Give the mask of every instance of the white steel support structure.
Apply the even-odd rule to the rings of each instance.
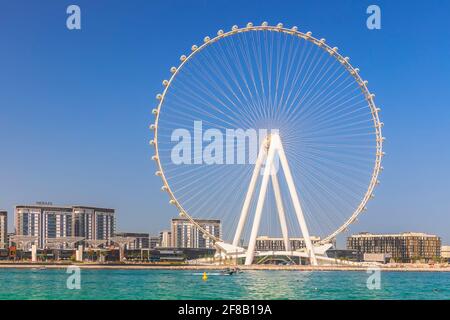
[[[267,191],[269,180],[271,178],[275,196],[276,204],[286,251],[290,251],[290,245],[285,214],[282,202],[281,193],[279,185],[274,161],[277,154],[282,168],[283,169],[291,198],[299,225],[305,242],[307,255],[312,265],[317,265],[317,261],[307,226],[300,203],[292,176],[280,138],[278,134],[270,134],[260,149],[248,190],[244,203],[233,242],[233,246],[237,246],[247,219],[249,206],[255,190],[257,180],[265,158],[265,164],[253,223],[248,247],[246,255],[245,264],[249,265],[253,263],[255,253],[256,239],[258,234],[261,217]]]
[[[288,232],[285,214],[281,196],[281,193],[278,180],[274,166],[272,166],[273,170],[272,172],[271,179],[275,197],[277,209],[279,217],[281,229],[286,251],[291,251],[290,240],[289,242]]]

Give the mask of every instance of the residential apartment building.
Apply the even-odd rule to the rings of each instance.
[[[205,237],[202,231],[193,223],[190,220],[181,218],[174,218],[172,221],[171,233],[172,241],[172,247],[181,248],[214,248],[213,241],[209,237]],[[219,238],[221,237],[221,224],[220,220],[210,219],[194,219],[199,225],[209,233]]]
[[[51,239],[76,236],[84,238],[88,240],[108,240],[113,235],[115,228],[115,223],[114,210],[102,208],[75,206],[54,206],[51,204],[37,204],[35,205],[19,205],[15,207],[15,219],[16,235],[23,236],[37,236],[37,242],[38,248],[42,249],[47,246],[47,239]]]
[[[285,244],[283,238],[263,236],[259,236],[256,240],[256,251],[285,251]],[[293,251],[307,247],[303,238],[290,238],[289,240],[292,252]],[[320,241],[320,237],[310,237],[313,244],[314,243]]]
[[[159,237],[159,247],[167,248],[172,246],[172,236],[170,231],[161,231]]]
[[[0,249],[5,248],[8,246],[8,233],[7,226],[8,222],[7,215],[7,211],[0,210]]]
[[[73,219],[72,223],[73,227],[73,236],[82,237],[88,240],[109,240],[114,235],[115,229],[115,210],[113,209],[81,206],[72,206],[73,214]]]
[[[362,233],[348,237],[347,240],[347,249],[353,249],[363,254],[370,253],[377,253],[390,254],[392,259],[399,262],[413,262],[417,260],[423,260],[428,261],[440,257],[441,247],[441,240],[439,236],[422,233],[405,232],[407,233],[395,234],[380,234]]]

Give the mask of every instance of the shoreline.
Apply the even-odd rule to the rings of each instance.
[[[70,266],[77,266],[82,269],[91,270],[198,270],[221,270],[234,267],[234,265],[172,265],[128,264],[100,264],[78,263],[0,263],[0,269],[34,269],[38,268],[49,269],[64,269]],[[253,265],[249,266],[239,265],[239,269],[244,270],[259,271],[361,271],[366,272],[370,266],[303,266],[295,265],[289,266],[267,265]],[[450,272],[450,266],[402,266],[393,266],[385,265],[379,267],[380,271],[405,272]]]

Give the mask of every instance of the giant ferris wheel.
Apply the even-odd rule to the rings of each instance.
[[[374,197],[374,189],[378,183],[383,153],[382,123],[367,81],[361,78],[359,69],[352,66],[349,58],[340,54],[337,47],[330,47],[324,39],[314,38],[311,32],[302,33],[297,27],[288,28],[279,23],[273,27],[264,21],[260,26],[249,23],[244,27],[233,26],[230,31],[219,30],[215,37],[205,37],[202,45],[193,45],[190,53],[181,56],[179,66],[170,68],[171,77],[163,81],[164,91],[156,96],[160,104],[152,111],[156,119],[150,127],[155,134],[150,143],[155,148],[156,173],[163,181],[162,190],[168,193],[171,204],[176,207],[182,217],[197,225],[206,239],[215,243],[216,247],[225,254],[245,257],[246,264],[252,264],[255,255],[264,254],[256,250],[256,241],[261,235],[279,236],[285,247],[279,254],[304,256],[313,264],[324,257],[324,253],[336,236],[346,230],[366,208],[368,201]],[[223,229],[221,234],[214,234],[196,222],[198,218],[222,220]],[[291,248],[291,239],[301,237],[306,247],[297,251]],[[236,132],[244,133],[240,144],[233,142],[237,140]],[[239,153],[244,153],[242,161],[236,161]],[[180,142],[186,147],[180,152]]]

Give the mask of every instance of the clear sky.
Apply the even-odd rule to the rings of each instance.
[[[376,191],[376,200],[370,203],[369,210],[350,231],[392,232],[419,231],[440,235],[450,245],[450,143],[450,104],[448,96],[450,89],[450,2],[446,1],[212,1],[10,1],[0,0],[0,207],[9,210],[12,227],[14,205],[48,201],[58,204],[83,204],[117,208],[118,230],[156,233],[168,227],[170,215],[176,215],[166,195],[160,192],[161,180],[154,175],[155,167],[148,141],[151,135],[147,125],[152,122],[151,109],[156,105],[155,94],[161,90],[161,81],[169,76],[169,67],[177,64],[180,55],[188,52],[192,44],[201,42],[204,36],[215,34],[219,28],[228,29],[234,24],[243,25],[249,21],[260,23],[265,20],[271,23],[283,22],[286,26],[297,25],[301,31],[310,31],[350,57],[353,64],[361,69],[361,75],[370,82],[370,89],[376,93],[376,102],[382,109],[381,115],[387,140],[380,187]],[[382,30],[369,30],[366,26],[366,7],[371,4],[379,4],[382,14]],[[81,7],[82,29],[70,31],[66,27],[66,7],[74,3]]]

